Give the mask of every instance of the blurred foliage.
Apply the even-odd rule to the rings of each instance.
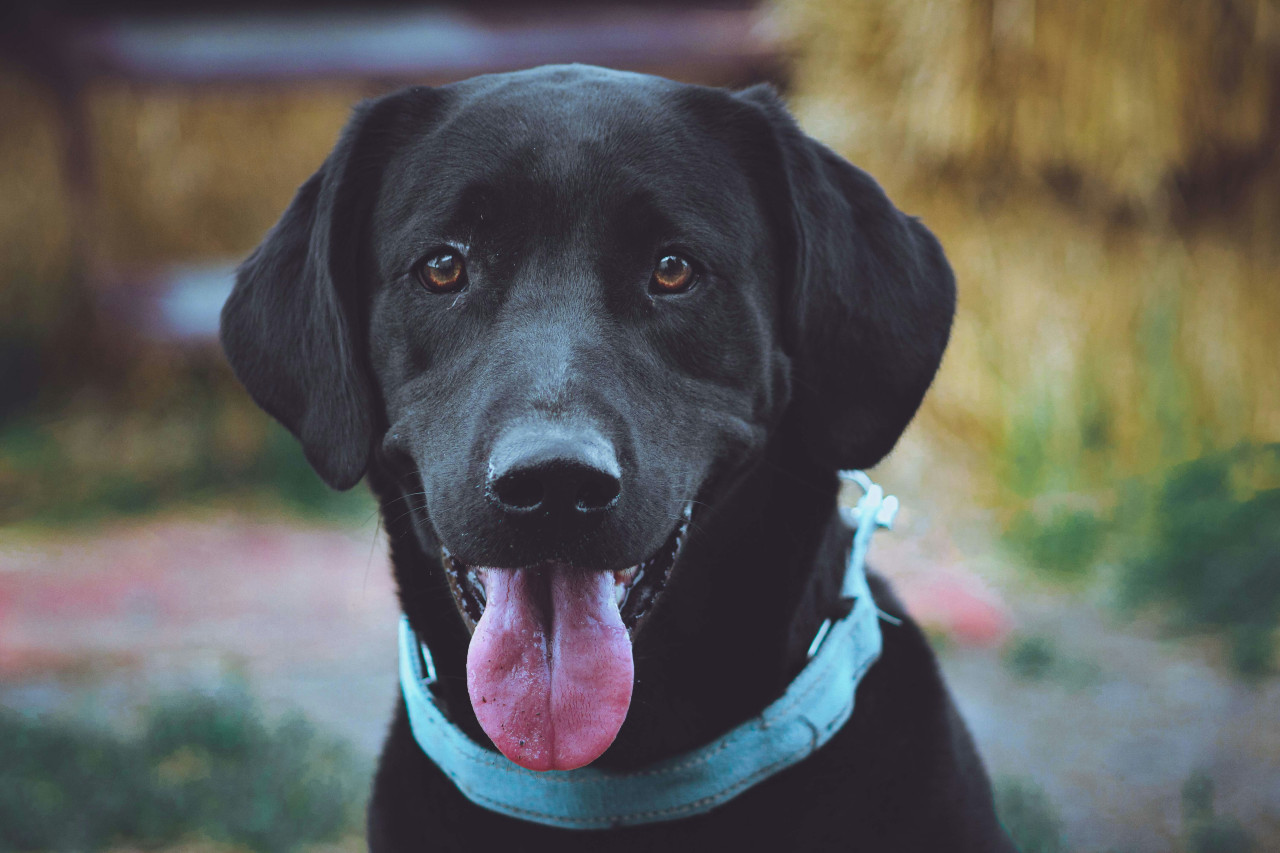
[[[1008,641],[1002,653],[1002,659],[1005,666],[1016,678],[1027,681],[1052,681],[1073,690],[1084,688],[1096,682],[1101,674],[1097,664],[1064,656],[1053,638],[1041,635],[1016,635]]]
[[[240,510],[287,511],[311,517],[360,524],[372,518],[377,505],[363,486],[342,494],[330,490],[311,469],[294,437],[263,413],[219,371],[191,370],[168,381],[170,392],[143,406],[104,405],[94,401],[68,408],[55,418],[30,416],[0,423],[0,523],[70,524],[234,500]]]
[[[1233,665],[1242,673],[1256,675],[1270,671],[1275,661],[1277,624],[1280,620],[1280,445],[1246,446],[1204,457],[1175,468],[1159,488],[1145,514],[1146,542],[1125,562],[1123,579],[1125,598],[1132,606],[1160,600],[1172,607],[1182,628],[1194,630],[1208,627],[1224,631],[1230,639]]]
[[[995,505],[1007,506],[1044,493],[1105,485],[1119,476],[1145,475],[1238,441],[1280,440],[1280,289],[1273,286],[1280,261],[1280,56],[1280,2],[1243,3],[1218,0],[1146,0],[1101,6],[1056,0],[925,0],[780,0],[777,15],[797,55],[791,104],[806,128],[876,176],[895,200],[937,232],[957,273],[961,302],[944,367],[921,411],[916,434],[954,454],[973,455],[974,488]]]
[[[279,90],[147,88],[103,81],[84,93],[95,181],[88,194],[67,184],[63,128],[53,95],[14,66],[0,66],[0,241],[8,249],[0,259],[0,525],[23,520],[59,524],[149,512],[195,502],[233,499],[310,514],[366,520],[375,507],[364,489],[336,496],[313,474],[293,439],[255,408],[208,345],[177,349],[130,338],[123,330],[97,325],[92,290],[113,275],[169,263],[246,256],[285,207],[298,186],[323,160],[354,103],[367,92],[330,86]]]
[[[1202,771],[1197,771],[1188,778],[1182,788],[1183,831],[1187,853],[1252,853],[1260,848],[1251,834],[1234,818],[1217,815],[1214,806],[1215,793],[1212,778]]]
[[[996,778],[993,783],[997,812],[1002,823],[1021,853],[1065,853],[1069,848],[1064,837],[1063,823],[1054,805],[1040,786],[1025,778],[1004,776]],[[1235,818],[1217,814],[1214,804],[1215,788],[1212,778],[1204,771],[1195,771],[1182,785],[1182,839],[1177,849],[1186,853],[1253,853],[1260,849],[1252,835]]]
[[[1241,492],[1237,470],[1264,445],[1280,440],[1280,287],[1280,0],[1145,0],[1103,5],[1056,0],[776,0],[777,16],[797,57],[791,103],[806,129],[873,174],[897,202],[937,233],[957,273],[960,297],[952,344],[910,437],[931,446],[938,462],[962,467],[966,491],[995,509],[1009,540],[1028,565],[1077,587],[1102,577],[1116,578],[1129,605],[1162,602],[1180,627],[1224,633],[1239,671],[1259,672],[1274,655],[1280,576],[1275,498]]]
[[[1058,653],[1056,645],[1051,639],[1042,636],[1019,637],[1011,641],[1004,653],[1005,664],[1017,677],[1027,680],[1039,680],[1047,677],[1057,661]]]
[[[76,721],[28,718],[0,711],[0,851],[90,851],[126,844],[148,847],[201,838],[268,853],[283,853],[306,843],[330,840],[359,827],[367,784],[367,768],[361,767],[345,743],[317,733],[302,717],[292,716],[270,725],[243,692],[229,691],[214,697],[197,694],[170,698],[149,708],[140,734],[126,736]]]
[[[1002,776],[994,781],[996,809],[1001,822],[1021,853],[1063,853],[1067,849],[1063,840],[1062,821],[1043,790],[1032,782],[1022,779]]]
[[[1022,511],[1010,526],[1008,536],[1032,564],[1056,577],[1082,581],[1092,578],[1097,567],[1110,561],[1117,566],[1121,603],[1131,610],[1159,602],[1172,614],[1171,626],[1183,631],[1216,630],[1228,639],[1233,667],[1244,675],[1261,675],[1274,669],[1280,611],[1280,444],[1258,445],[1246,443],[1174,466],[1154,478],[1134,479],[1118,484],[1112,506],[1074,510],[1052,505],[1046,512]]]
[[[1054,507],[1046,518],[1041,520],[1028,510],[1016,515],[1007,532],[1007,538],[1021,548],[1032,565],[1052,575],[1059,580],[1069,580],[1083,576],[1095,563],[1101,551],[1107,530],[1105,522],[1091,510]]]

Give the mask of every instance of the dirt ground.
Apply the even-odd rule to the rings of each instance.
[[[262,522],[226,512],[147,520],[70,533],[0,531],[0,704],[29,713],[76,714],[125,725],[151,697],[180,688],[215,689],[229,678],[244,678],[269,711],[301,710],[319,725],[351,740],[366,757],[377,753],[396,693],[395,600],[384,547],[373,520],[359,530],[312,527],[286,521]],[[1152,623],[1119,624],[1105,602],[1029,589],[989,554],[991,542],[968,543],[905,513],[897,531],[876,539],[872,562],[894,580],[914,614],[937,636],[943,668],[993,774],[1040,785],[1061,817],[1069,850],[1151,853],[1176,849],[1181,836],[1180,787],[1192,772],[1204,771],[1216,782],[1218,811],[1239,819],[1267,850],[1280,848],[1280,678],[1247,685],[1228,675],[1214,642],[1164,639]],[[1032,670],[1009,663],[1009,648],[1039,650]]]

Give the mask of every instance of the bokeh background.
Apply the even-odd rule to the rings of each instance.
[[[266,3],[10,3],[0,24],[0,851],[175,849],[210,851],[357,850],[368,776],[396,695],[393,591],[373,502],[363,487],[334,495],[312,474],[290,437],[256,410],[225,367],[213,337],[231,274],[328,151],[354,102],[393,88],[551,62],[586,61],[723,86],[773,81],[808,131],[875,175],[899,205],[938,233],[959,276],[960,309],[946,362],[916,422],[875,476],[905,504],[897,531],[879,538],[872,555],[934,637],[945,671],[996,780],[1001,815],[1025,851],[1280,851],[1280,347],[1280,3],[1275,0],[778,0],[772,2],[307,5]]]

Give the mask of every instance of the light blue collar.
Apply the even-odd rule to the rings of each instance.
[[[853,510],[842,509],[842,516],[856,529],[843,583],[843,595],[855,601],[850,613],[837,621],[824,621],[809,649],[809,661],[781,697],[756,716],[704,746],[638,770],[617,772],[589,767],[568,771],[531,772],[471,740],[444,715],[430,688],[436,677],[430,653],[402,617],[399,630],[400,678],[412,731],[419,746],[473,803],[508,816],[566,829],[600,829],[672,820],[706,812],[813,753],[829,741],[852,715],[857,684],[882,651],[879,614],[867,585],[864,561],[875,528],[890,527],[898,507],[896,498],[887,495],[862,472],[841,472],[841,478],[859,483],[865,493]]]

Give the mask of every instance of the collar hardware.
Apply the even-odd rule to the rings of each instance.
[[[516,818],[567,829],[600,829],[672,820],[707,812],[774,774],[802,760],[827,743],[852,715],[857,685],[881,652],[880,615],[866,583],[865,558],[875,529],[891,527],[899,504],[861,471],[840,472],[841,479],[859,484],[864,494],[855,507],[841,510],[842,518],[856,528],[841,592],[854,602],[847,616],[822,623],[808,650],[809,661],[780,697],[753,718],[700,748],[633,771],[609,771],[589,766],[570,771],[531,772],[471,740],[447,718],[430,688],[437,676],[429,649],[419,641],[405,617],[399,622],[400,681],[415,742],[470,800],[483,807]]]

